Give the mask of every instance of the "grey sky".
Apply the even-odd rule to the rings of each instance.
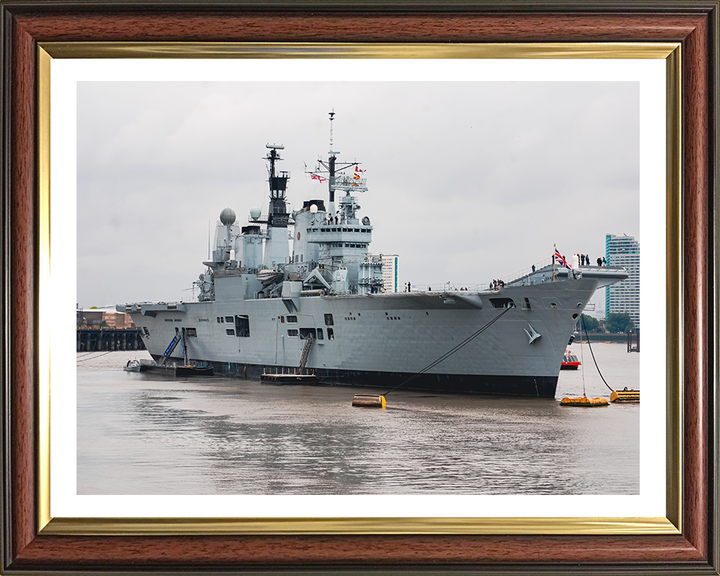
[[[303,169],[328,154],[328,112],[335,108],[335,146],[342,160],[363,162],[369,190],[360,196],[361,216],[368,215],[374,227],[371,252],[400,254],[400,282],[410,281],[420,289],[450,280],[458,286],[505,278],[551,256],[554,242],[563,254],[587,252],[593,260],[604,254],[605,233],[639,235],[639,83],[631,82],[83,82],[78,84],[78,301],[82,307],[137,301],[191,299],[190,285],[204,269],[201,263],[207,256],[208,221],[213,229],[221,209],[231,206],[243,223],[253,205],[267,210],[266,142],[286,145],[279,168],[292,172],[287,195],[294,209],[310,198],[327,199],[327,187],[309,179]]]

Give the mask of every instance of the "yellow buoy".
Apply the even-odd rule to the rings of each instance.
[[[626,388],[623,390],[612,391],[610,398],[610,401],[614,403],[640,403],[640,391],[632,389],[630,391]]]
[[[386,409],[386,401],[384,395],[355,395],[352,402],[352,406],[357,407],[377,408]]]
[[[592,398],[585,396],[571,398],[567,397],[563,398],[560,403],[563,406],[590,407],[608,406],[609,404],[608,400],[604,397]]]

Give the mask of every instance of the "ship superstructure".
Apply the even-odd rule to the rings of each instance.
[[[278,170],[283,145],[267,144],[269,199],[267,213],[252,207],[247,224],[240,226],[232,208],[222,210],[216,229],[212,255],[198,281],[199,301],[119,304],[118,310],[129,313],[141,331],[150,354],[158,361],[181,361],[213,366],[216,372],[258,376],[262,371],[310,369],[326,383],[363,386],[393,386],[407,381],[408,389],[553,397],[565,349],[579,315],[597,288],[624,279],[627,275],[620,269],[566,270],[562,276],[542,270],[487,291],[461,291],[392,293],[383,290],[382,257],[369,252],[373,228],[367,216],[360,218],[357,193],[367,191],[365,174],[359,162],[342,163],[333,149],[332,127],[328,160],[320,160],[309,177],[328,184],[328,203],[321,199],[306,200],[300,209],[290,214],[286,194],[290,173]],[[169,342],[182,339],[182,353],[170,349]]]

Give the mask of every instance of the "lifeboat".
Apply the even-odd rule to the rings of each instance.
[[[563,359],[561,366],[561,370],[577,370],[581,363],[578,359],[570,350],[566,350]]]

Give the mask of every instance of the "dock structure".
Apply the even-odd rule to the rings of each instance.
[[[634,352],[640,352],[640,335],[639,331],[634,333],[630,332],[627,335],[627,353]]]
[[[146,350],[139,328],[126,329],[111,329],[83,328],[81,327],[77,329],[77,352],[94,351],[139,350]]]

